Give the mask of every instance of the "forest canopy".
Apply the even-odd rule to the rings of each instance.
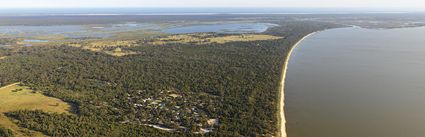
[[[278,120],[278,89],[282,64],[290,47],[305,35],[317,31],[341,26],[327,23],[301,21],[275,22],[278,26],[268,30],[262,34],[281,37],[277,39],[254,41],[218,43],[208,43],[200,45],[188,43],[166,43],[159,45],[140,43],[136,46],[123,48],[139,53],[120,57],[111,56],[104,53],[91,51],[66,45],[18,47],[0,47],[0,56],[9,56],[0,61],[0,86],[22,81],[24,85],[43,92],[45,95],[61,99],[74,105],[73,114],[48,113],[37,110],[33,111],[23,110],[5,113],[10,118],[16,120],[19,126],[40,132],[50,136],[189,136],[201,136],[200,132],[204,131],[209,136],[276,136]],[[10,135],[9,129],[0,128],[0,135]],[[152,128],[152,124],[173,131],[169,131]]]

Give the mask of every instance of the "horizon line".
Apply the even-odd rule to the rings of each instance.
[[[190,7],[192,6],[184,7],[171,7],[151,6],[141,7],[129,6],[109,7],[1,7],[0,5],[0,9],[119,9],[126,8],[130,9],[143,8],[164,8],[183,9],[187,8],[202,9],[220,8],[229,9],[255,9],[266,8],[279,9],[283,8],[290,9],[411,9],[424,9],[420,7],[349,7],[351,6],[343,7],[339,7],[341,6],[335,7],[311,7],[307,6],[301,7],[275,7],[271,6],[257,7]]]

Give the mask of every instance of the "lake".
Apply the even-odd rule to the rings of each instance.
[[[335,29],[319,32],[305,39],[294,51],[289,62],[286,80],[285,102],[286,124],[288,137],[424,137],[425,131],[425,28],[411,28],[376,30],[357,28],[349,28]]]
[[[191,33],[207,32],[226,33],[260,33],[266,31],[269,27],[273,27],[278,25],[267,23],[231,23],[227,24],[216,24],[200,25],[196,25],[180,27],[176,27],[163,30],[163,32],[174,34]]]

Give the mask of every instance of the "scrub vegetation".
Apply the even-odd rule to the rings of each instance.
[[[63,45],[66,45],[80,48],[95,52],[100,52],[105,53],[109,55],[120,57],[130,55],[139,54],[130,48],[137,46],[150,45],[183,44],[202,45],[209,44],[224,44],[230,42],[247,42],[256,41],[275,40],[284,38],[270,35],[260,34],[235,34],[231,35],[227,34],[202,33],[201,33],[197,33],[193,34],[183,34],[179,35],[165,36],[157,38],[146,39],[136,40],[98,40],[79,42],[72,42]]]
[[[101,49],[94,52],[88,48],[82,48],[90,45],[73,45],[68,43],[57,45],[18,47],[0,47],[0,56],[8,55],[7,59],[0,60],[0,86],[4,86],[19,82],[48,96],[58,98],[75,105],[74,115],[54,113],[46,111],[29,109],[8,111],[4,114],[22,128],[38,131],[49,136],[186,136],[277,136],[278,126],[279,81],[284,59],[291,46],[304,36],[312,32],[341,26],[333,24],[316,22],[284,21],[286,22],[272,22],[280,25],[260,34],[233,35],[229,34],[205,34],[201,35],[189,34],[173,37],[207,37],[191,42],[165,42],[158,44],[150,43],[156,39],[137,39],[128,46],[124,44],[103,44],[93,47]],[[127,51],[138,54],[125,55],[119,58],[109,55],[108,50],[117,54]],[[1,129],[0,133],[9,133],[7,129]]]
[[[91,51],[95,52],[99,52],[106,53],[106,54],[119,57],[129,55],[133,55],[138,53],[130,50],[128,49],[135,46],[137,46],[135,40],[93,40],[95,41],[85,42],[74,42],[66,44],[62,44],[65,45],[80,48]]]
[[[269,40],[273,40],[280,39],[283,37],[271,36],[273,35],[249,34],[230,35],[222,34],[221,35],[210,33],[201,33],[199,34],[186,34],[169,36],[161,38],[156,39],[151,42],[152,44],[157,45],[171,44],[175,43],[186,44],[188,43],[200,45],[205,44],[210,44],[215,43],[222,44],[230,42],[248,42],[252,41]]]

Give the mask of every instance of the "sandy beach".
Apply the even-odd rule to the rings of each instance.
[[[283,65],[282,76],[281,75],[280,89],[279,94],[280,92],[280,104],[279,106],[280,114],[279,118],[280,120],[279,124],[280,128],[280,132],[279,136],[282,137],[287,137],[286,130],[286,122],[284,108],[284,103],[285,93],[284,95],[285,87],[285,82],[287,69],[290,58],[293,51],[302,41],[317,32],[313,32],[305,36],[301,39],[293,46],[291,48],[289,52],[288,53]]]

